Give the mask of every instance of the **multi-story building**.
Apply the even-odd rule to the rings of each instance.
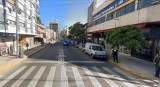
[[[56,36],[57,36],[55,31],[52,29],[45,29],[46,37],[46,43],[48,43],[56,41]]]
[[[38,35],[34,36],[34,43],[37,45],[41,44],[45,42],[46,35],[45,31],[45,27],[44,24],[37,24],[37,34]]]
[[[26,43],[29,43],[29,47],[32,47],[34,44],[34,36],[36,35],[37,31],[37,23],[36,25],[37,16],[39,16],[39,13],[37,9],[39,6],[39,2],[38,0],[0,0],[0,21],[1,19],[2,23],[0,23],[0,39],[1,49],[5,47],[4,46],[9,49],[11,45],[15,48],[13,49],[16,50],[15,40],[16,32],[16,22],[17,22],[18,25],[17,28],[19,36],[19,45],[24,46],[25,48]],[[18,14],[17,18],[18,20],[16,21],[16,12],[17,12]],[[16,9],[16,4],[17,3],[17,7]],[[7,49],[3,49],[4,51]],[[18,1],[16,2],[14,1]]]
[[[92,4],[88,7],[88,26],[87,33],[92,35],[92,41],[99,44],[104,43],[105,39],[104,31],[110,31],[118,29],[121,27],[129,25],[135,25],[140,28],[142,29],[145,38],[149,41],[150,45],[148,48],[145,48],[138,51],[139,54],[147,56],[146,55],[152,59],[154,55],[160,47],[160,16],[159,18],[160,12],[160,0],[94,0]]]
[[[59,22],[55,20],[56,21],[53,21],[49,22],[49,27],[48,25],[49,29],[50,29],[54,30],[57,34],[57,37],[55,38],[58,38],[59,30]]]

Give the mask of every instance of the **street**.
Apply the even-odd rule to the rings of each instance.
[[[5,73],[0,76],[0,87],[156,87],[157,85],[157,80],[149,79],[145,79],[138,77],[115,66],[105,60],[92,59],[91,57],[86,54],[85,54],[73,46],[63,46],[62,42],[58,42],[54,44],[49,44],[45,49],[32,56],[27,60],[23,62],[19,65],[9,70]]]

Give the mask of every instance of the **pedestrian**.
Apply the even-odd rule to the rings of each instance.
[[[156,72],[155,77],[159,77],[160,69],[160,51],[159,49],[158,54],[156,54],[156,56],[154,58],[153,62],[155,65],[155,70]]]
[[[114,62],[117,62],[118,64],[118,47],[114,47],[112,50],[112,56],[114,60]]]
[[[26,46],[28,51],[28,49],[29,45],[27,41]]]
[[[13,45],[11,43],[10,48],[10,53],[12,56],[13,52]]]

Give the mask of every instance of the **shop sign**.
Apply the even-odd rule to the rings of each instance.
[[[93,18],[94,20],[108,12],[116,8],[129,1],[131,0],[117,0],[105,8],[95,15],[94,16]]]

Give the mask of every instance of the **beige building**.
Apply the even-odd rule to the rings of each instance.
[[[100,44],[104,42],[105,41],[105,37],[104,32],[106,31],[110,31],[118,29],[121,27],[129,25],[135,25],[140,28],[142,28],[143,33],[145,38],[149,41],[150,45],[149,47],[144,49],[141,51],[139,51],[139,54],[143,54],[148,56],[146,57],[149,57],[154,56],[154,55],[160,47],[160,5],[160,0],[94,0],[92,4],[89,6],[88,11],[88,26],[87,33],[92,35],[92,42],[98,43]]]

